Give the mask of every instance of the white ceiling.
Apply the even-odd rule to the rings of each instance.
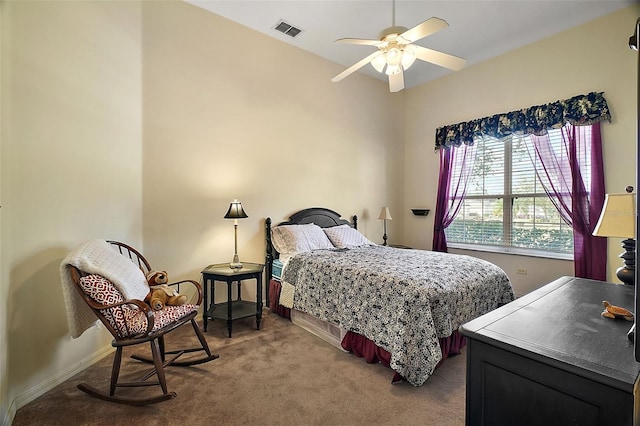
[[[439,17],[448,22],[449,27],[416,43],[420,45],[464,58],[469,66],[563,31],[636,3],[638,0],[505,0],[498,1],[478,0],[445,0],[437,1],[415,0],[397,0],[395,4],[395,24],[410,28],[431,17]],[[280,1],[258,0],[184,0],[190,3],[277,39],[347,67],[376,51],[374,46],[333,43],[336,39],[345,37],[377,39],[380,31],[392,25],[393,11],[393,0],[288,0]],[[419,60],[405,74],[405,87],[409,88],[453,72]],[[303,30],[297,37],[293,38],[272,29],[281,20]],[[358,71],[385,81],[387,76],[376,72],[371,65],[366,65]],[[348,78],[334,84],[348,84]],[[330,80],[334,75],[327,75]]]

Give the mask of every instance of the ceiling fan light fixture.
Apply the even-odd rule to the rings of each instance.
[[[380,73],[382,73],[386,64],[385,54],[380,54],[371,60],[371,65]]]
[[[414,63],[416,58],[414,50],[412,46],[406,46],[403,51],[402,54],[401,63],[404,70],[407,70]]]
[[[389,66],[395,65],[396,66],[400,64],[402,59],[402,52],[399,48],[395,47],[391,47],[386,54],[386,59]]]

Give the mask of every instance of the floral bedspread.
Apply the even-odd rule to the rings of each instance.
[[[325,321],[337,323],[343,328],[363,335],[391,353],[390,367],[415,386],[421,386],[432,373],[442,357],[438,339],[448,336],[461,325],[515,299],[509,278],[498,266],[474,257],[420,250],[400,249],[383,246],[370,246],[345,250],[324,250],[297,254],[289,260],[283,272],[283,281],[295,287],[293,307]]]

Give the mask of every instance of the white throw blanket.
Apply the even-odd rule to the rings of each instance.
[[[295,292],[295,286],[281,279],[281,286],[279,298],[278,303],[284,307],[291,309],[293,309],[294,300]],[[281,254],[279,259],[282,264],[282,269],[279,277],[283,277],[289,260],[293,255],[283,255]]]
[[[279,304],[287,308],[293,308],[294,297],[295,293],[295,288],[296,287],[287,282],[283,281],[281,283],[281,288],[279,300]]]
[[[143,272],[129,259],[121,254],[104,240],[94,239],[82,244],[67,255],[61,264],[61,277],[63,293],[67,312],[67,316],[70,333],[73,338],[79,337],[82,333],[95,324],[97,318],[76,289],[71,277],[68,265],[72,265],[86,273],[99,275],[111,281],[121,293],[125,300],[135,299],[143,300],[149,292],[149,287]]]

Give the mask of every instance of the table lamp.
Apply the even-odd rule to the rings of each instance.
[[[383,245],[386,246],[387,244],[387,232],[386,221],[388,220],[392,220],[389,209],[388,207],[383,207],[380,214],[378,219],[383,221],[384,232],[383,237],[384,242]]]
[[[230,205],[228,210],[224,217],[226,219],[234,219],[235,249],[234,253],[233,260],[229,265],[231,269],[237,270],[242,269],[243,265],[239,260],[237,246],[237,237],[238,219],[242,219],[248,217],[243,208],[241,202],[235,199]]]
[[[607,237],[615,237],[624,238],[621,245],[626,251],[618,256],[624,260],[624,266],[617,269],[616,275],[624,284],[635,285],[635,246],[636,248],[635,235],[636,208],[635,199],[635,194],[632,193],[634,187],[628,186],[625,194],[606,194],[605,199],[604,206],[597,224],[593,233],[594,236]]]

